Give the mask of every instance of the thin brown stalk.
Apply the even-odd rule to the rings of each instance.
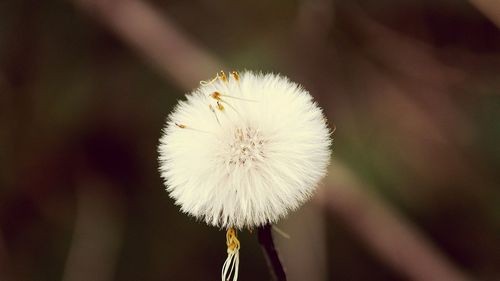
[[[280,281],[286,281],[287,279],[285,271],[281,262],[277,251],[274,242],[271,231],[273,227],[269,224],[264,225],[258,228],[258,239],[264,251],[269,268],[275,280]]]

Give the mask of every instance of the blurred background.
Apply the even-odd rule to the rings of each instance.
[[[166,193],[159,175],[156,150],[164,121],[178,99],[221,69],[277,71],[304,85],[324,108],[332,127],[336,126],[331,170],[312,200],[277,226],[292,237],[287,239],[275,234],[290,280],[500,280],[500,2],[493,0],[406,0],[354,1],[350,0],[244,1],[75,0],[57,1],[0,1],[0,281],[40,280],[218,280],[226,254],[225,233],[181,214]],[[254,233],[242,232],[240,280],[272,280]]]

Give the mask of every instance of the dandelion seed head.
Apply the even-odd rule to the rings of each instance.
[[[306,90],[282,76],[273,74],[257,74],[252,72],[234,73],[227,76],[220,74],[212,80],[201,83],[200,87],[187,95],[185,101],[180,101],[168,118],[159,146],[160,171],[170,195],[183,211],[211,225],[227,228],[251,228],[277,221],[309,199],[321,179],[325,175],[330,156],[330,131],[326,125],[323,113]]]

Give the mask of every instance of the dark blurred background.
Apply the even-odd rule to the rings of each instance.
[[[275,233],[290,280],[500,280],[500,3],[493,0],[394,1],[306,0],[183,1],[87,0],[59,1],[0,1],[0,281],[40,280],[218,280],[226,253],[225,233],[181,214],[168,196],[159,176],[156,150],[163,123],[178,98],[220,70],[245,69],[279,72],[304,85],[321,104],[335,130],[331,171],[312,201],[277,226],[292,237],[288,240]],[[254,232],[241,232],[240,280],[271,280]]]

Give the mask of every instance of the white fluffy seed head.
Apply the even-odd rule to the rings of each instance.
[[[228,77],[222,73],[210,81],[202,83],[200,87],[187,95],[187,101],[180,101],[168,118],[159,146],[160,171],[170,195],[184,212],[203,220],[208,224],[221,227],[251,228],[276,221],[301,205],[310,197],[326,171],[330,156],[330,133],[323,113],[306,90],[282,76],[272,74],[234,73]]]

